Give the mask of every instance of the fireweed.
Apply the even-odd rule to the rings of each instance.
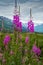
[[[22,23],[20,22],[19,15],[14,15],[13,18],[13,22],[14,26],[17,30],[22,31]]]
[[[14,15],[13,18],[13,24],[15,28],[16,29],[17,29],[17,25],[19,22],[19,16],[18,15]]]
[[[36,42],[35,45],[34,44],[32,48],[29,47],[32,46],[31,44],[32,44],[32,42],[33,40],[32,39],[29,46],[25,44],[25,41],[24,41],[25,38],[24,38],[24,36],[22,36],[24,39],[22,39],[23,41],[22,43],[20,42],[17,45],[15,44],[15,40],[13,44],[13,39],[12,42],[10,42],[11,44],[10,44],[9,50],[6,51],[6,49],[3,49],[4,47],[2,46],[2,50],[3,50],[3,52],[0,52],[0,53],[2,53],[2,54],[0,54],[0,58],[2,63],[4,63],[2,65],[4,64],[4,65],[9,65],[10,64],[11,65],[12,64],[12,60],[15,64],[14,65],[28,65],[29,63],[31,63],[31,65],[33,64],[33,65],[39,65],[37,64],[38,62],[37,61],[43,62],[40,60],[40,54],[41,54],[41,51],[40,48],[36,46]],[[36,60],[35,54],[39,58]],[[33,52],[32,52],[32,54],[31,54],[31,52],[30,52],[31,50],[32,49]],[[12,37],[14,39],[15,37]],[[40,64],[40,65],[43,65],[43,64]],[[30,42],[30,39],[29,39]],[[34,53],[36,53],[34,54]],[[24,57],[24,56],[26,56]],[[5,36],[6,37],[6,36]],[[4,39],[5,39],[5,38]],[[3,44],[2,44],[3,45]],[[32,54],[33,54],[33,55]],[[4,57],[4,58],[3,58]],[[35,63],[35,64],[34,63]]]
[[[28,43],[29,42],[29,38],[30,37],[26,36],[25,41],[25,43]]]
[[[13,18],[13,23],[16,33],[17,31],[16,38],[16,43],[18,43],[18,38],[19,38],[18,34],[22,31],[22,23],[20,22],[19,15],[14,15]]]
[[[10,40],[10,36],[8,35],[6,35],[3,42],[5,46],[8,45],[8,44]]]
[[[40,55],[41,53],[40,47],[39,49],[36,45],[33,45],[32,50],[36,55]]]
[[[34,32],[34,24],[31,19],[28,23],[28,28],[30,32]]]
[[[16,29],[17,30],[22,31],[22,24],[19,20],[19,15],[18,18],[16,14],[16,17],[14,17],[13,23]]]
[[[13,18],[13,24],[17,24],[19,21],[19,16],[18,15],[14,15]]]

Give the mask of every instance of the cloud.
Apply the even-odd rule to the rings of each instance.
[[[40,0],[30,0],[36,2],[42,1]]]
[[[18,4],[19,3],[18,6],[20,5],[21,10],[20,8],[21,12],[20,10],[20,20],[25,23],[29,21],[30,19],[30,8],[32,8],[32,10],[33,22],[36,24],[34,25],[43,23],[43,1],[41,0],[18,0]],[[14,12],[13,14],[14,8],[14,0],[0,0],[0,6],[1,4],[0,9],[0,15],[3,16],[7,17],[11,19],[13,19],[13,16]],[[20,1],[21,2],[19,2],[19,1]]]

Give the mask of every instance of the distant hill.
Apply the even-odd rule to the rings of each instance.
[[[2,20],[4,24],[4,28],[7,30],[12,31],[12,25],[13,27],[12,20],[2,16],[0,16],[0,29],[2,26]]]
[[[35,26],[35,32],[38,32],[43,33],[43,24],[42,24]]]

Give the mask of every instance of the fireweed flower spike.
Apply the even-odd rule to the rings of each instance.
[[[28,23],[28,28],[30,32],[34,32],[34,24],[31,19]]]
[[[17,30],[22,31],[22,23],[18,20],[20,20],[19,17],[19,15],[14,15],[13,18],[13,22],[14,26],[16,29]]]
[[[19,22],[19,16],[18,15],[14,15],[13,18],[13,24],[16,30],[17,25]]]
[[[13,24],[17,24],[19,21],[19,16],[18,15],[14,15],[13,18]]]
[[[35,54],[39,56],[41,53],[40,47],[39,49],[36,45],[33,45],[32,50]]]
[[[10,40],[10,36],[8,35],[6,35],[3,42],[5,46],[6,45],[8,44]]]
[[[35,45],[33,45],[32,50],[36,55],[37,52],[37,46]]]
[[[28,43],[29,42],[29,38],[30,37],[26,36],[25,41],[25,43]]]

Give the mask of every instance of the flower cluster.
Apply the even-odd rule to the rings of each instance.
[[[8,35],[6,35],[3,42],[5,46],[6,45],[8,44],[10,40],[10,36]]]
[[[13,18],[13,24],[17,24],[19,21],[19,16],[18,15],[14,15]]]
[[[16,26],[14,26],[17,30],[22,31],[22,23],[21,23],[18,15],[14,15],[13,18],[13,24]]]
[[[29,39],[28,35],[27,37],[26,35],[25,42],[26,43],[28,43]]]
[[[28,28],[30,32],[34,32],[34,24],[31,19],[28,23]]]
[[[40,47],[39,49],[36,45],[33,45],[32,50],[35,54],[39,56],[41,53]]]

